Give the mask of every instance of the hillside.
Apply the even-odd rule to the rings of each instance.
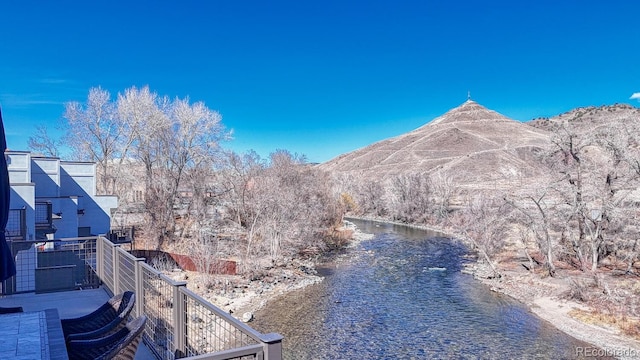
[[[570,124],[571,127],[580,133],[584,133],[616,122],[625,121],[633,117],[640,118],[640,109],[627,104],[615,104],[596,107],[594,106],[577,108],[559,115],[549,118],[541,118],[535,119],[527,123],[537,129],[550,131],[565,124]]]
[[[469,99],[468,101],[426,124],[405,134],[385,140],[346,154],[319,165],[324,170],[338,174],[348,174],[358,178],[383,180],[399,174],[414,172],[433,174],[439,172],[451,177],[457,184],[469,187],[495,187],[525,181],[539,174],[541,170],[536,164],[534,155],[535,151],[548,145],[549,134],[546,130],[530,126],[508,118]]]

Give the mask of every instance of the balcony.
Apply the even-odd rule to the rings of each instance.
[[[13,209],[9,210],[8,220],[5,233],[7,240],[9,241],[26,240],[27,238],[26,213],[26,209]]]
[[[16,241],[11,244],[17,264],[18,275],[3,283],[4,304],[28,304],[31,298],[49,299],[60,294],[72,294],[73,301],[48,302],[44,300],[34,301],[41,306],[58,307],[61,317],[72,317],[71,310],[84,307],[95,309],[111,295],[129,290],[136,292],[137,300],[132,316],[146,315],[148,319],[143,336],[144,349],[142,354],[149,353],[153,358],[171,360],[181,358],[196,360],[212,359],[253,359],[280,360],[282,356],[282,337],[277,334],[261,334],[186,288],[186,282],[176,282],[145,263],[143,258],[136,258],[121,247],[102,237],[89,237],[39,242]],[[82,300],[85,295],[97,293],[96,300]],[[70,290],[64,292],[48,293],[59,290]]]
[[[53,220],[56,215],[52,213],[52,202],[35,202],[35,221],[36,239],[47,239],[48,234],[53,234],[57,231],[53,223]]]

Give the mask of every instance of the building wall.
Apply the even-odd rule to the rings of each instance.
[[[8,151],[7,154],[11,191],[10,209],[25,209],[27,226],[28,239],[35,239],[35,203],[43,201],[52,203],[52,212],[61,216],[53,221],[56,228],[55,238],[78,237],[78,228],[89,228],[89,233],[95,235],[109,233],[111,220],[110,214],[118,205],[117,196],[96,196],[96,163],[63,161],[57,158],[34,156],[30,152]]]
[[[16,183],[31,183],[31,154],[27,152],[6,152],[9,174],[11,184]]]
[[[71,197],[45,198],[37,198],[41,201],[49,201],[52,205],[52,212],[55,214],[59,214],[60,218],[54,218],[53,223],[57,230],[53,238],[70,238],[78,236],[78,202],[78,197]]]
[[[36,191],[36,197],[59,197],[61,188],[60,179],[60,160],[56,158],[44,158],[32,157],[31,168],[31,181],[37,184]]]
[[[116,196],[96,195],[96,163],[61,161],[61,195],[73,193],[78,196],[78,209],[81,213],[78,217],[78,227],[89,228],[92,235],[107,234],[110,230],[111,210],[117,208],[118,202]]]
[[[96,163],[62,161],[60,162],[61,182],[61,187],[60,196],[70,196],[74,195],[81,196],[95,196],[96,192]]]
[[[29,240],[35,239],[35,185],[31,179],[31,153],[27,152],[10,151],[6,153],[11,188],[10,199],[10,209],[24,209],[25,213],[27,233],[25,237]]]
[[[110,220],[112,210],[118,208],[118,200],[116,196],[99,195],[94,198],[95,207],[87,207],[85,212],[88,212],[89,216],[86,215],[81,217],[80,226],[85,226],[91,222],[90,219],[91,214],[98,214],[98,216],[107,216]],[[110,230],[110,222],[98,222],[93,224],[91,229],[94,234],[108,234]]]

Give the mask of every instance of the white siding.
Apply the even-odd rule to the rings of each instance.
[[[85,163],[61,161],[60,165],[61,179],[61,196],[95,196],[96,192],[96,167],[94,163]]]

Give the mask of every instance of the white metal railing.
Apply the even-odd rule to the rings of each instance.
[[[137,258],[103,237],[96,239],[96,272],[109,291],[114,294],[129,290],[135,292],[137,298],[134,316],[146,315],[148,319],[146,324],[143,338],[146,344],[158,358],[172,360],[178,358],[205,360],[248,359],[282,360],[282,336],[278,334],[261,334],[186,288],[186,282],[174,281],[145,263],[143,258]]]

